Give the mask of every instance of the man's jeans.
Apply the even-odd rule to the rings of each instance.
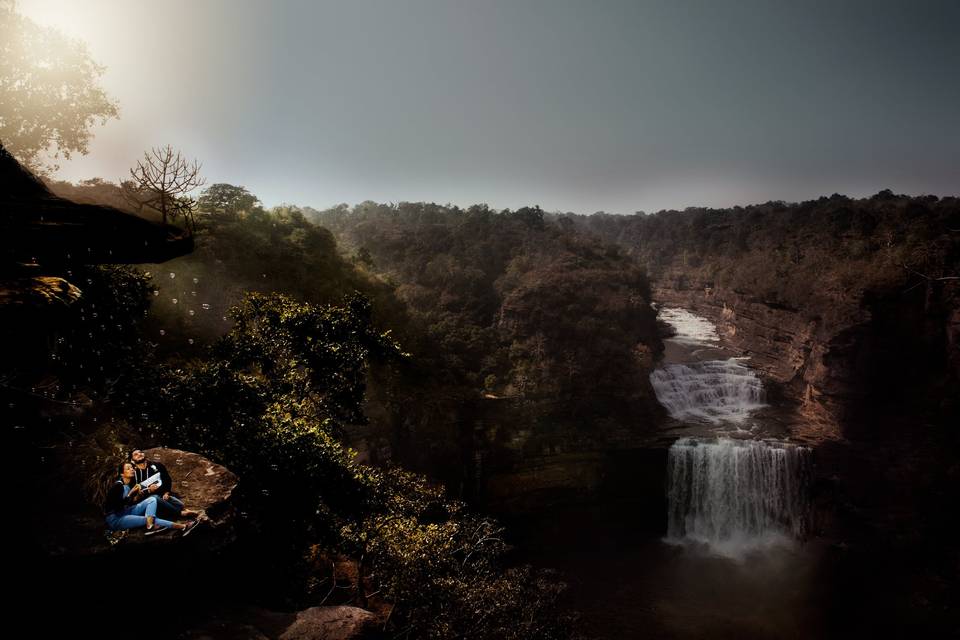
[[[158,513],[165,518],[178,518],[185,507],[184,503],[177,497],[172,494],[165,500],[160,496],[152,496],[157,498]]]
[[[105,518],[108,528],[113,531],[145,527],[147,523],[147,517],[155,517],[158,509],[158,500],[156,496],[151,496],[137,504],[126,507],[121,511],[107,514]],[[159,518],[155,518],[155,526],[164,527],[173,527],[173,522]]]

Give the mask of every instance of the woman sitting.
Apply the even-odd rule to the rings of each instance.
[[[105,520],[108,528],[112,531],[125,530],[146,527],[146,536],[172,529],[183,531],[184,535],[193,528],[196,522],[178,523],[156,517],[158,503],[155,495],[141,500],[145,494],[139,484],[134,484],[135,471],[131,462],[123,462],[120,467],[120,477],[108,490],[104,504]]]

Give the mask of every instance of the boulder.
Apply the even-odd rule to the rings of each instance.
[[[81,513],[69,515],[65,518],[59,517],[42,528],[41,543],[45,551],[52,556],[85,556],[125,552],[139,546],[156,546],[202,544],[206,550],[221,547],[234,539],[235,506],[232,495],[239,479],[231,471],[195,453],[167,448],[152,448],[144,451],[149,459],[162,462],[171,474],[175,493],[183,499],[188,508],[201,512],[201,523],[198,530],[185,539],[174,531],[146,537],[142,530],[132,530],[121,536],[110,535],[98,509],[88,508]]]
[[[188,508],[201,512],[205,528],[212,530],[229,526],[235,513],[232,497],[239,478],[229,470],[195,453],[169,448],[160,447],[144,450],[148,460],[159,461],[167,467],[174,484],[174,492],[184,501]]]
[[[0,310],[5,310],[6,306],[27,307],[46,310],[50,307],[67,307],[81,297],[81,291],[63,278],[51,276],[39,276],[29,278],[19,278],[11,280],[0,280]]]
[[[293,613],[284,613],[255,609],[238,612],[223,613],[207,623],[181,636],[188,640],[224,640],[242,637],[269,640],[361,640],[379,637],[376,615],[363,609],[349,606],[315,606]]]
[[[375,616],[370,612],[359,608],[347,606],[319,606],[309,608],[296,613],[294,619],[286,629],[277,636],[278,640],[347,640],[368,637],[375,628]]]

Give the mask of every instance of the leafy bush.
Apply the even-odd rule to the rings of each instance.
[[[281,295],[250,294],[231,311],[234,327],[204,357],[178,366],[165,365],[135,384],[130,397],[138,417],[160,442],[201,452],[232,469],[243,479],[241,501],[253,515],[264,535],[264,544],[287,569],[283,575],[302,574],[302,560],[315,544],[359,559],[365,571],[357,598],[365,605],[367,583],[394,606],[389,620],[394,630],[412,637],[540,638],[568,637],[572,631],[554,607],[562,585],[543,574],[521,567],[508,567],[503,560],[507,547],[495,522],[472,514],[419,476],[394,469],[382,470],[360,464],[337,437],[346,424],[364,420],[362,409],[368,361],[408,357],[388,333],[373,329],[369,301],[356,293],[337,305],[312,305]],[[292,593],[310,593],[308,575],[288,585]]]
[[[81,298],[67,309],[67,316],[58,321],[51,356],[54,366],[53,373],[67,384],[101,389],[143,355],[143,344],[140,338],[140,325],[149,307],[149,281],[139,270],[124,266],[73,267],[64,274],[82,290]]]

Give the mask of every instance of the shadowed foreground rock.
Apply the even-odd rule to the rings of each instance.
[[[317,606],[294,613],[280,613],[261,610],[251,610],[237,614],[221,616],[200,627],[181,636],[188,640],[224,640],[238,638],[257,640],[360,640],[380,637],[374,614],[363,609],[347,606]]]
[[[28,389],[49,373],[45,366],[51,341],[64,332],[70,306],[82,298],[84,284],[77,269],[85,265],[154,263],[166,261],[191,252],[194,246],[193,236],[184,229],[158,223],[109,206],[79,203],[54,195],[42,181],[21,165],[4,148],[0,140],[0,325],[18,339],[6,341],[0,365],[0,378],[12,388]],[[0,386],[0,406],[21,402],[25,394]]]
[[[0,249],[0,271],[15,263],[36,263],[47,266],[71,264],[83,264],[163,262],[190,252],[194,245],[193,236],[186,231],[172,225],[157,223],[109,206],[79,203],[55,196],[41,181],[18,163],[0,144],[0,234],[5,241]]]

